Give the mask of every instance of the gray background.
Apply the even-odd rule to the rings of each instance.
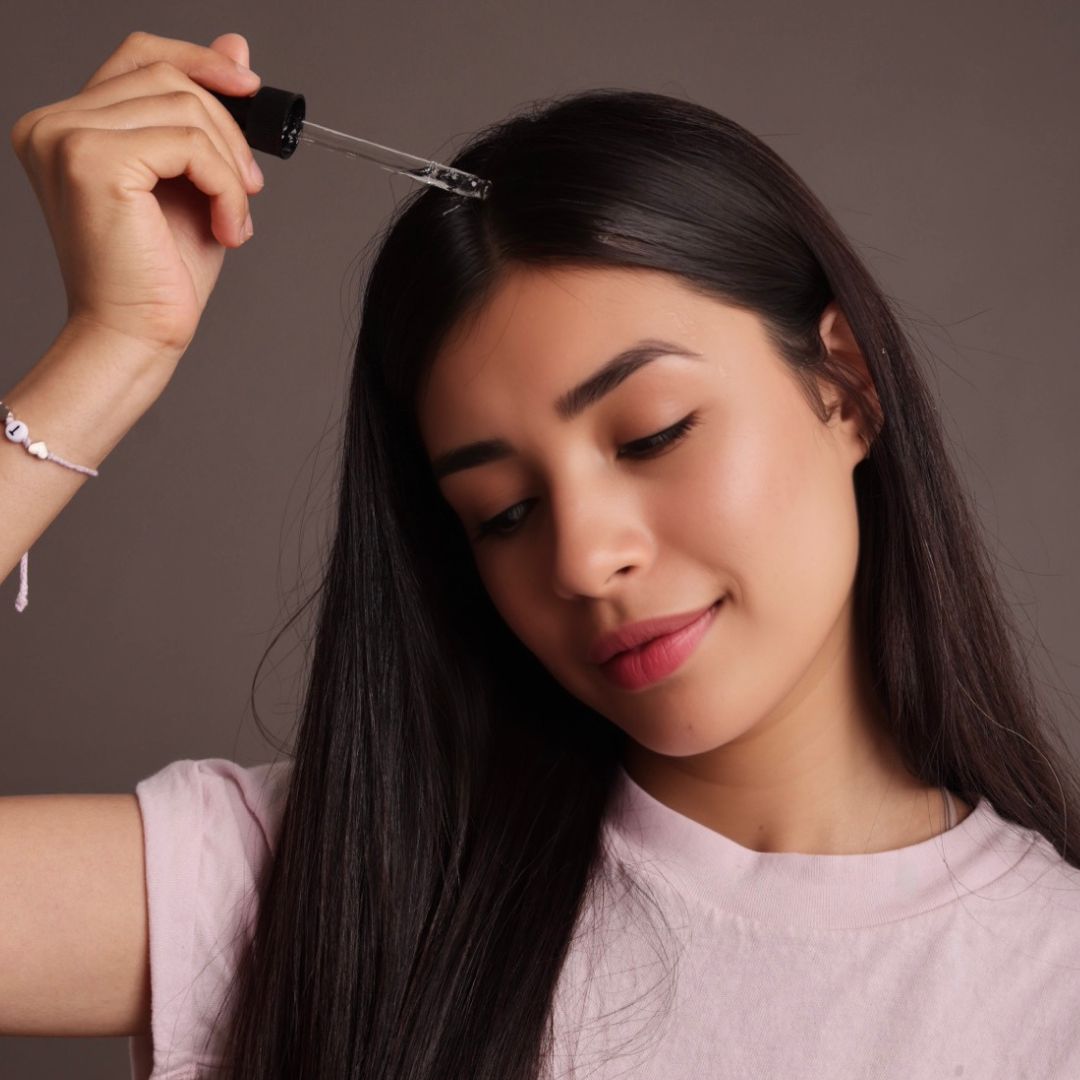
[[[446,161],[470,132],[535,100],[604,84],[664,92],[703,103],[749,127],[792,163],[833,212],[923,345],[950,439],[1059,723],[1076,746],[1074,696],[1080,684],[1080,574],[1076,568],[1080,442],[1076,419],[1080,156],[1075,109],[1080,97],[1080,6],[1075,3],[833,2],[550,0],[528,6],[477,0],[350,5],[116,2],[106,5],[39,0],[8,23],[8,58],[0,74],[8,128],[24,111],[72,95],[132,29],[207,43],[224,31],[244,33],[262,81],[306,93],[309,120],[417,154]],[[16,614],[17,568],[0,586],[0,792],[124,792],[174,758],[225,756],[249,765],[276,755],[251,718],[248,696],[258,658],[307,590],[328,536],[339,426],[365,250],[414,181],[304,145],[289,162],[259,156],[268,185],[253,201],[254,239],[230,253],[193,343],[166,391],[30,550],[30,606]],[[66,314],[64,290],[40,207],[10,145],[0,164],[7,244],[1,260],[6,348],[0,352],[0,396],[51,343]],[[123,1078],[128,1069],[124,1039],[6,1039],[0,1039],[0,1077]],[[303,678],[302,621],[279,641],[262,672],[255,702],[273,738],[289,737]]]

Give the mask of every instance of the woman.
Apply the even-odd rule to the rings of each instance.
[[[312,668],[293,760],[246,769],[222,759],[174,762],[136,788],[146,841],[154,1041],[132,1041],[135,1075],[266,1077],[617,1077],[1063,1075],[1080,1071],[1080,1039],[1072,1022],[1078,952],[1076,782],[1035,694],[977,526],[945,450],[933,401],[892,308],[825,208],[772,150],[740,126],[702,106],[651,93],[597,90],[553,102],[482,131],[451,163],[493,183],[485,201],[418,188],[387,230],[365,286],[344,443],[337,532],[321,587]],[[206,50],[143,37],[141,53],[207,71]],[[244,40],[228,34],[210,49],[246,63]]]

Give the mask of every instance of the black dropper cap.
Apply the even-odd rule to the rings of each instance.
[[[254,95],[235,97],[210,91],[228,110],[244,133],[247,143],[254,149],[263,151],[283,159],[290,157],[297,147],[305,116],[305,99],[302,94],[264,85]]]

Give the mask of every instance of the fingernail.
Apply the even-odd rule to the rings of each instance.
[[[253,225],[250,213],[248,213],[243,228],[243,235],[245,240],[249,239],[253,234]]]
[[[236,70],[241,76],[250,77],[255,80],[261,81],[261,77],[256,74],[253,70],[235,61],[233,61]]]
[[[265,182],[263,174],[256,161],[252,158],[248,164],[248,170],[251,181],[261,187]]]

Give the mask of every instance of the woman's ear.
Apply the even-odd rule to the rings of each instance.
[[[820,338],[830,354],[830,367],[842,367],[847,381],[857,388],[854,399],[850,394],[844,394],[838,386],[832,385],[824,388],[831,415],[839,408],[839,421],[846,427],[857,445],[860,458],[864,456],[882,424],[883,415],[873,378],[865,357],[855,338],[848,320],[836,302],[832,300],[825,307],[819,325]]]

